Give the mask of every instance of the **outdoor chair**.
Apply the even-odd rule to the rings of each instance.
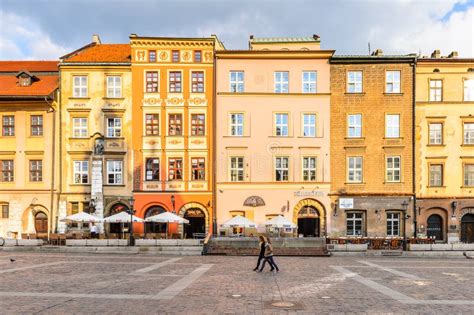
[[[27,233],[22,233],[21,236],[22,239],[29,239],[29,234]]]
[[[51,233],[50,236],[49,243],[52,245],[58,245],[59,241],[59,237],[58,234],[54,233]]]
[[[85,233],[82,233],[82,239],[90,239],[91,237],[91,233],[87,232],[83,232]]]
[[[36,239],[39,237],[35,234],[28,234],[30,240],[31,239]]]
[[[118,234],[114,233],[109,233],[108,236],[108,238],[113,239],[117,239],[118,238]]]
[[[104,238],[105,240],[105,234],[104,233],[100,233],[99,235],[99,239],[103,240]]]
[[[67,233],[66,235],[66,239],[73,239],[74,238],[74,234],[72,233]]]
[[[66,245],[66,236],[67,238],[66,234],[62,233],[60,235],[59,233],[58,245]]]
[[[73,238],[76,239],[82,239],[82,234],[80,233],[73,233]]]

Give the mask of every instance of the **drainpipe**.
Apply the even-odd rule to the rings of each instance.
[[[413,219],[414,217],[413,224],[414,230],[413,235],[416,239],[417,235],[417,215],[416,184],[416,129],[415,131],[416,125],[416,119],[415,121],[416,115],[416,73],[417,57],[415,56],[412,64],[413,72],[412,76],[413,78],[412,86],[413,91],[412,102],[412,179],[413,201]]]
[[[54,178],[55,172],[55,141],[56,119],[56,111],[52,104],[48,102],[48,98],[47,96],[44,98],[45,102],[49,108],[46,113],[52,113],[53,117],[52,130],[52,147],[51,151],[52,155],[51,180],[50,197],[50,211],[49,220],[48,239],[49,239],[50,232],[53,230],[53,218],[54,210],[53,212],[54,202],[54,194],[55,176]],[[56,90],[55,93],[57,92]]]
[[[59,124],[58,143],[59,149],[58,147],[59,155],[59,182],[57,203],[57,215],[56,219],[58,223],[58,216],[60,201],[60,197],[62,193],[63,184],[62,168],[62,164],[63,160],[62,155],[62,86],[61,88],[62,82],[62,72],[60,68],[59,75],[59,109],[58,113],[59,117]]]
[[[217,172],[216,171],[217,166],[216,155],[216,127],[216,114],[217,110],[216,106],[217,102],[217,89],[216,85],[217,65],[216,48],[216,44],[217,38],[215,38],[213,43],[214,47],[214,56],[213,79],[213,90],[214,88],[212,105],[213,103],[212,113],[213,117],[212,122],[212,133],[213,131],[212,139],[211,154],[213,163],[212,172],[213,176],[212,177],[212,212],[213,217],[212,228],[212,234],[217,237],[217,228],[216,205],[216,196],[217,192],[216,177]]]

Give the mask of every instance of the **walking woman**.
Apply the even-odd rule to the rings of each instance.
[[[263,259],[264,259],[265,248],[266,240],[264,236],[260,235],[259,238],[259,254],[257,262],[257,266],[252,270],[254,271],[258,271],[258,269],[262,260]]]
[[[267,237],[266,239],[264,256],[264,260],[262,266],[259,271],[260,272],[262,272],[265,266],[265,264],[268,260],[268,264],[269,263],[271,268],[270,271],[274,271],[276,269],[277,272],[279,272],[279,269],[277,265],[274,260],[273,255],[273,248],[271,243],[270,238]]]

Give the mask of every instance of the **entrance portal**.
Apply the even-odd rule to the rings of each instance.
[[[48,231],[48,220],[47,215],[43,212],[38,212],[35,216],[35,227],[36,233],[47,233]]]
[[[129,225],[129,223],[109,223],[109,233],[116,234],[123,234],[125,229],[128,231]],[[124,211],[128,211],[128,207],[121,203],[119,203],[114,205],[112,209],[110,211],[110,216]]]
[[[434,215],[429,216],[427,222],[427,236],[429,237],[433,237],[436,239],[434,240],[442,241],[443,239],[443,220],[441,216],[436,214],[432,214]]]
[[[191,208],[186,211],[184,215],[185,219],[189,220],[189,224],[184,224],[184,238],[205,238],[205,213],[201,209],[195,208]]]
[[[461,222],[461,242],[468,243],[474,243],[474,214],[467,214],[462,217]]]
[[[150,222],[145,222],[145,233],[166,233],[166,223]],[[159,206],[153,206],[148,209],[145,214],[145,218],[147,218],[152,216],[157,215],[166,211],[163,207]]]
[[[305,237],[320,237],[320,222],[319,215],[317,209],[312,206],[304,206],[298,213],[298,233],[303,235]]]

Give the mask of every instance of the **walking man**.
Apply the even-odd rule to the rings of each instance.
[[[254,271],[258,271],[258,269],[262,260],[263,258],[264,260],[265,247],[266,241],[264,236],[260,235],[259,238],[259,254],[257,262],[257,266],[252,270]]]

